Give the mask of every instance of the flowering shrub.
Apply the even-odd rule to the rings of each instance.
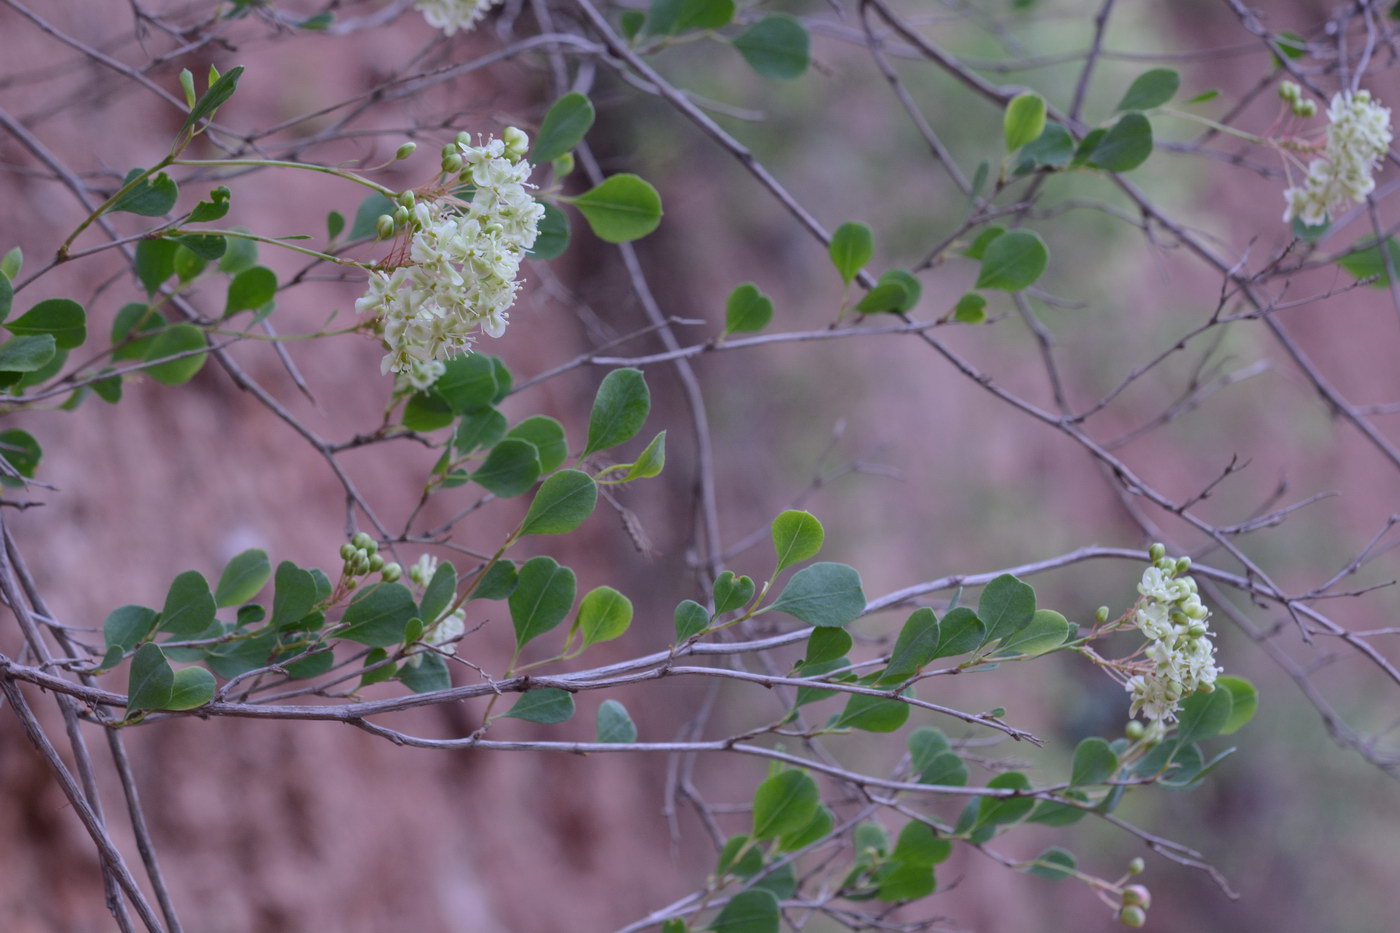
[[[339,722],[398,745],[489,754],[668,755],[667,805],[676,844],[703,850],[708,870],[670,901],[639,884],[648,905],[619,931],[940,928],[948,877],[993,868],[1082,885],[1078,896],[1130,928],[1185,896],[1144,883],[1148,864],[1073,834],[1079,821],[1103,822],[1168,873],[1183,865],[1234,891],[1204,855],[1119,811],[1126,796],[1196,788],[1229,759],[1262,698],[1249,678],[1259,646],[1299,686],[1336,740],[1392,774],[1400,760],[1337,714],[1293,655],[1325,640],[1393,691],[1400,674],[1380,643],[1395,630],[1342,618],[1330,601],[1384,598],[1341,585],[1386,551],[1394,517],[1336,571],[1306,585],[1256,538],[1322,498],[1207,498],[1245,468],[1232,455],[1217,477],[1191,473],[1221,449],[1175,463],[1136,442],[1189,421],[1213,398],[1274,365],[1227,369],[1219,348],[1249,326],[1278,348],[1314,396],[1380,466],[1400,471],[1400,453],[1378,420],[1395,406],[1355,404],[1291,332],[1286,312],[1394,280],[1400,249],[1384,225],[1376,179],[1391,158],[1390,113],[1363,88],[1395,26],[1365,3],[1340,13],[1310,41],[1274,30],[1230,2],[1291,118],[1309,118],[1331,90],[1326,144],[1299,140],[1252,106],[1260,91],[1183,92],[1183,73],[1105,49],[1111,2],[1091,17],[1071,86],[1003,84],[987,75],[1033,73],[1053,57],[978,58],[935,17],[880,1],[794,4],[800,16],[727,1],[416,0],[434,35],[377,87],[290,123],[295,139],[270,141],[239,108],[255,71],[117,69],[183,115],[173,138],[143,127],[146,159],[114,178],[74,170],[4,109],[0,126],[34,162],[25,171],[64,184],[83,217],[59,242],[24,240],[0,260],[0,373],[6,413],[30,416],[1,433],[0,591],[15,620],[0,665],[6,711],[27,733],[100,855],[109,908],[121,929],[180,930],[181,899],[162,875],[122,739],[179,719],[207,729],[230,717]],[[70,625],[49,608],[7,516],[61,493],[44,484],[64,442],[46,426],[81,406],[122,405],[136,383],[176,387],[221,373],[313,449],[345,496],[345,532],[325,538],[326,567],[298,565],[273,543],[238,548],[218,570],[161,568],[163,597],[147,607],[113,591],[100,625]],[[922,498],[969,501],[967,526],[936,529],[955,549],[911,570],[828,530],[816,513],[841,509],[820,463],[807,490],[790,490],[754,436],[717,458],[715,435],[760,404],[803,431],[826,416],[823,397],[928,392],[882,357],[851,390],[831,361],[800,374],[800,414],[765,386],[774,345],[817,348],[897,340],[956,377],[959,393],[896,407],[925,421],[890,428],[926,462],[995,475],[996,420],[967,399],[992,399],[1016,438],[1027,424],[1098,466],[1118,525],[1046,532],[1026,514],[1061,496],[1052,482],[983,496],[911,483],[879,531],[913,554]],[[931,160],[892,187],[864,131],[792,149],[819,155],[800,197],[758,153],[791,142],[739,127],[788,105],[769,82],[795,88],[855,61],[887,89]],[[239,28],[274,42],[424,28],[402,3],[356,19],[244,0],[206,5],[198,23],[133,7],[181,60]],[[1223,245],[1145,193],[1175,154],[1248,172],[1288,225]],[[302,340],[383,345],[375,412],[328,400],[364,427],[342,441],[324,438],[280,394],[315,397],[293,355]],[[746,257],[774,295],[688,249],[686,275],[632,245],[660,228],[670,202],[672,245],[739,234],[702,210],[767,211],[798,259],[785,265],[776,247]],[[681,163],[703,142],[745,173],[709,191],[697,174],[651,184],[643,145],[601,159],[595,100],[624,114],[640,95],[678,120],[640,130]],[[1139,320],[1138,265],[1085,248],[1078,212],[1142,232],[1152,260],[1198,263],[1210,294],[1172,278],[1170,314]],[[288,192],[311,172],[355,193],[327,214],[324,239],[224,220],[256,185]],[[650,548],[631,493],[676,473],[684,569],[622,571]],[[317,127],[326,113],[382,107],[399,120],[389,162],[322,157],[316,144],[348,137],[372,150],[386,131]],[[1064,696],[1038,686],[1089,662],[1128,694],[1072,725]],[[139,867],[116,845],[87,742],[99,732],[112,752]],[[1020,1],[994,14],[953,4],[946,15],[981,36],[1050,43]],[[518,61],[505,102],[432,103],[436,85]],[[371,447],[408,480],[413,505],[354,481],[342,458]],[[735,692],[683,707],[681,729],[657,730],[665,683],[724,683]],[[402,709],[450,704],[471,722],[446,738],[417,735],[391,718]],[[42,289],[67,290],[72,263],[122,262],[88,302],[49,296],[10,316]],[[310,281],[341,288],[358,315],[339,330],[298,302]],[[589,388],[574,421],[529,392],[569,373]],[[632,298],[588,307],[566,278],[609,273]],[[744,795],[694,785],[694,760],[725,755]],[[544,311],[551,299],[578,308],[592,344],[579,354]],[[923,79],[951,77],[966,97],[940,111],[910,91],[912,69]],[[229,350],[266,350],[292,387],[263,385]],[[414,157],[420,141],[442,148],[424,184],[387,185]],[[1071,592],[1025,579],[1072,567],[1093,568],[1092,585]],[[686,411],[651,407],[658,373],[673,373]],[[43,699],[66,718],[67,758],[31,704]],[[751,367],[702,380],[696,359],[750,359]],[[685,797],[710,838],[684,838],[674,804]],[[773,479],[761,517],[737,477]],[[970,413],[956,438],[931,429],[941,409]],[[970,681],[1009,697],[988,709],[961,692]],[[1123,547],[1046,545],[1079,534],[1122,539]],[[1087,608],[1132,591],[1139,596],[1120,617]],[[276,249],[306,265],[282,275],[259,258]],[[581,528],[599,511],[619,516],[623,534]],[[921,183],[957,208],[929,220]],[[1053,730],[1031,731],[1030,696]],[[31,11],[22,15],[49,37],[63,33]],[[1366,204],[1369,233],[1346,233]],[[903,585],[875,591],[873,569]],[[725,415],[705,407],[727,389]],[[846,474],[881,472],[858,458]]]

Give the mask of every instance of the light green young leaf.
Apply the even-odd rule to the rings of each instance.
[[[1009,102],[1005,111],[1003,123],[1004,136],[1008,152],[1012,152],[1040,137],[1046,125],[1046,102],[1040,95],[1032,92],[1027,92],[1018,95]]]
[[[612,640],[625,633],[633,618],[633,606],[630,600],[620,592],[608,586],[599,586],[588,593],[580,602],[576,626],[582,634],[584,647],[597,643]]]
[[[8,250],[0,261],[0,273],[9,278],[12,282],[18,279],[23,266],[23,253],[21,248],[17,246]]]
[[[229,285],[223,317],[227,317],[242,310],[257,310],[275,297],[278,285],[275,273],[266,267],[255,266],[239,272],[232,279]]]
[[[620,743],[625,744],[634,743],[637,739],[637,729],[627,710],[619,701],[608,699],[600,704],[597,714],[597,724],[596,741],[603,743]]]
[[[715,604],[715,614],[719,615],[739,608],[747,604],[755,592],[755,583],[749,576],[737,576],[731,571],[723,571],[716,580],[713,586],[713,596]]]
[[[1155,68],[1144,73],[1134,80],[1115,109],[1119,111],[1139,111],[1148,110],[1165,104],[1175,95],[1180,85],[1180,76],[1177,71],[1167,68]]]
[[[824,540],[824,530],[819,520],[808,512],[788,509],[775,518],[771,524],[770,533],[777,557],[775,574],[788,567],[811,558],[819,552]]]
[[[256,548],[243,551],[230,560],[223,570],[215,590],[216,603],[220,608],[235,606],[249,601],[259,592],[271,574],[271,566],[266,552]]]
[[[176,711],[193,709],[209,703],[214,697],[216,690],[216,682],[212,673],[201,667],[189,667],[174,672],[169,698],[161,709]]]
[[[953,317],[956,322],[975,324],[984,322],[987,317],[986,311],[987,299],[974,291],[961,296],[954,308]]]
[[[838,227],[833,235],[829,248],[829,256],[834,266],[842,278],[844,284],[849,285],[857,276],[859,272],[870,260],[873,254],[873,235],[870,228],[866,224],[855,222],[847,222]]]
[[[664,468],[665,460],[665,447],[666,431],[662,430],[653,439],[630,467],[624,478],[624,482],[630,482],[637,479],[654,477],[660,474]]]
[[[1008,291],[1018,291],[1030,286],[1041,277],[1048,263],[1048,251],[1042,239],[1030,230],[1013,230],[998,236],[986,246],[982,259],[982,265],[975,287],[981,289],[994,289]]]
[[[734,288],[728,298],[726,308],[726,325],[722,334],[760,331],[770,323],[773,312],[773,302],[752,283],[742,283]]]
[[[589,191],[573,199],[572,203],[584,216],[596,236],[609,243],[620,243],[636,240],[652,232],[659,225],[663,212],[660,196],[652,185],[633,173],[613,175]]]
[[[22,373],[38,371],[55,356],[57,350],[53,336],[48,334],[15,337],[0,346],[0,373]],[[0,384],[11,384],[16,378]]]
[[[182,140],[187,133],[191,132],[201,119],[211,119],[218,108],[230,98],[235,91],[245,67],[240,65],[231,69],[216,80],[212,80],[208,89],[191,110],[177,135],[177,140]]]
[[[550,108],[542,123],[529,159],[534,165],[549,162],[576,148],[593,124],[596,116],[594,108],[588,97],[578,92],[571,92],[558,99]]]
[[[1256,712],[1258,704],[1258,693],[1253,684],[1243,678],[1232,676],[1222,676],[1217,678],[1215,686],[1217,690],[1223,689],[1230,693],[1232,700],[1232,713],[1218,733],[1224,735],[1232,734],[1250,721]]]
[[[708,611],[698,603],[692,600],[684,600],[677,606],[674,615],[676,642],[680,643],[703,631],[708,627],[710,617]]]
[[[760,840],[774,838],[799,830],[807,825],[816,813],[820,803],[819,790],[814,780],[802,771],[784,770],[762,782],[756,790],[753,803],[753,837]]]

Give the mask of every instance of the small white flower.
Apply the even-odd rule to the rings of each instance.
[[[439,561],[430,554],[424,553],[409,570],[409,579],[420,587],[426,586],[436,572]]]
[[[1365,90],[1353,94],[1340,93],[1334,96],[1328,111],[1330,125],[1325,155],[1309,164],[1307,176],[1302,185],[1287,188],[1284,193],[1286,207],[1283,218],[1286,223],[1296,217],[1309,226],[1319,225],[1351,203],[1362,203],[1375,187],[1373,174],[1386,154],[1392,138],[1389,109],[1381,106]]]
[[[459,30],[467,31],[473,28],[478,20],[492,7],[498,4],[502,0],[417,0],[415,5],[430,25],[443,31],[445,35],[451,36]]]
[[[1143,650],[1146,665],[1138,664],[1138,671],[1126,680],[1125,688],[1131,695],[1130,716],[1144,715],[1148,722],[1148,734],[1159,737],[1165,733],[1166,724],[1175,720],[1177,707],[1181,700],[1214,683],[1219,672],[1214,662],[1214,650],[1207,621],[1209,611],[1200,600],[1194,579],[1188,576],[1177,576],[1154,565],[1147,568],[1137,588],[1143,597],[1133,616],[1136,626],[1149,641]]]

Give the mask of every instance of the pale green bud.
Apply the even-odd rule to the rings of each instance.
[[[401,206],[396,209],[392,219],[396,227],[400,226],[404,226],[408,224],[411,218],[410,210]]]
[[[396,229],[395,217],[385,214],[378,216],[375,223],[376,233],[379,239],[389,239],[393,237]]]
[[[463,169],[463,161],[461,155],[454,151],[450,154],[445,154],[442,159],[441,166],[444,174],[452,175],[460,173]]]
[[[399,579],[402,574],[402,568],[398,563],[390,562],[383,566],[381,572],[382,579],[386,582],[393,582]]]
[[[1136,741],[1142,739],[1146,732],[1146,728],[1143,723],[1137,720],[1131,720],[1126,724],[1125,731],[1125,735],[1130,739]]]
[[[346,589],[355,589],[359,582],[352,577],[343,582]]]
[[[369,572],[379,572],[385,565],[385,561],[382,555],[378,554],[374,554],[369,559],[368,564]]]
[[[1192,562],[1190,558],[1186,556],[1178,557],[1175,563],[1175,571],[1178,575],[1187,573],[1192,566]]]
[[[1108,606],[1099,606],[1095,613],[1095,618],[1097,622],[1102,623],[1106,622],[1109,618],[1110,610]]]
[[[1207,694],[1213,693],[1216,689],[1214,683],[1200,683],[1197,688],[1197,692]]]
[[[1146,917],[1145,912],[1142,908],[1135,906],[1125,906],[1120,911],[1118,917],[1119,922],[1126,926],[1134,928],[1141,928],[1145,923]]]
[[[362,547],[357,549],[353,558],[352,557],[352,562],[357,566],[363,563],[368,563],[369,557],[369,552],[364,548]]]
[[[529,135],[515,126],[509,126],[504,129],[501,138],[507,151],[518,156],[522,156],[529,150]]]
[[[1140,857],[1135,857],[1128,863],[1128,874],[1136,876],[1142,874],[1145,870],[1145,861]]]
[[[410,210],[414,208],[416,201],[414,191],[408,190],[401,193],[397,196],[396,201],[399,205]]]
[[[1279,97],[1285,101],[1294,102],[1299,100],[1301,95],[1301,87],[1293,81],[1285,81],[1279,86],[1278,91]]]
[[[193,108],[197,99],[194,83],[193,75],[188,68],[180,70],[179,80],[188,107]]]
[[[1157,542],[1150,546],[1149,553],[1149,557],[1152,562],[1157,562],[1164,558],[1166,553],[1166,549],[1164,544]]]
[[[412,141],[404,142],[396,151],[395,156],[395,161],[406,159],[416,151],[417,144]]]
[[[1318,114],[1318,109],[1316,101],[1309,99],[1295,102],[1292,106],[1293,113],[1301,117],[1308,118],[1314,117]]]
[[[339,553],[343,561],[348,561],[354,558],[357,548],[352,544],[347,542],[341,545]]]
[[[373,538],[364,532],[358,532],[352,537],[351,542],[356,548],[368,550],[373,543]]]
[[[1125,887],[1122,893],[1122,904],[1126,907],[1139,907],[1145,910],[1150,909],[1151,897],[1149,890],[1143,885],[1138,884]]]
[[[1199,638],[1203,636],[1207,633],[1208,629],[1205,625],[1197,621],[1192,623],[1187,630],[1189,636],[1193,638]]]
[[[353,573],[358,576],[362,576],[370,572],[370,559],[366,556],[363,557],[357,556],[353,568]],[[363,554],[363,550],[359,553]]]
[[[457,147],[464,148],[470,148],[472,145],[471,135],[465,131],[460,131],[455,138],[455,143]]]

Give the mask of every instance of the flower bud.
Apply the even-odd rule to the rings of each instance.
[[[1316,101],[1309,99],[1295,102],[1292,107],[1293,113],[1301,117],[1310,118],[1317,115],[1318,109]]]
[[[355,556],[357,549],[353,544],[348,542],[341,545],[339,553],[343,561],[349,561]]]
[[[1175,561],[1168,557],[1162,557],[1155,562],[1155,566],[1166,574],[1171,574],[1175,572]]]
[[[409,210],[401,206],[395,210],[392,219],[396,227],[400,226],[404,226],[408,224],[411,218]]]
[[[393,582],[399,579],[402,574],[402,568],[398,563],[390,562],[383,566],[381,572],[382,579],[386,582]]]
[[[376,220],[376,233],[379,239],[388,239],[394,236],[396,225],[394,217],[386,214],[379,216]]]
[[[355,554],[351,560],[351,562],[357,566],[362,563],[367,563],[369,559],[369,553],[365,548],[361,547],[356,550]]]
[[[505,145],[507,152],[522,157],[529,149],[529,137],[525,132],[514,126],[507,126],[502,133],[501,138]]]
[[[396,151],[395,156],[395,161],[406,159],[416,151],[417,144],[412,141],[404,142]]]
[[[1142,908],[1135,906],[1125,906],[1120,911],[1118,917],[1119,922],[1128,927],[1139,928],[1145,924],[1146,915]]]
[[[1299,85],[1291,81],[1285,81],[1279,86],[1278,91],[1279,97],[1284,100],[1290,102],[1299,101],[1301,94],[1301,89]]]
[[[357,556],[352,569],[355,576],[362,576],[370,572],[370,558],[367,556]],[[361,550],[360,554],[365,553]]]
[[[1186,633],[1193,638],[1199,638],[1205,635],[1208,631],[1208,627],[1198,621],[1194,621],[1189,626]]]
[[[1151,896],[1149,891],[1144,885],[1136,884],[1125,887],[1122,892],[1122,905],[1126,907],[1141,907],[1144,911],[1150,908]]]
[[[1155,563],[1165,557],[1166,549],[1164,544],[1157,542],[1150,546],[1149,553],[1149,559]]]
[[[1178,557],[1175,563],[1175,571],[1178,575],[1187,573],[1192,565],[1191,559],[1186,556]]]
[[[465,131],[460,131],[455,138],[456,147],[463,149],[472,147],[472,142],[470,134]]]
[[[1108,606],[1099,606],[1095,613],[1095,618],[1097,622],[1102,623],[1107,621],[1109,617],[1110,611]]]
[[[379,572],[385,565],[385,561],[382,555],[375,554],[370,557],[368,562],[369,572]]]
[[[343,582],[346,589],[354,589],[359,583],[352,577]]]
[[[451,175],[460,173],[463,168],[463,161],[460,155],[454,152],[450,155],[444,156],[442,160],[442,170],[444,174]]]
[[[1209,694],[1215,692],[1215,684],[1207,682],[1203,682],[1197,685],[1197,693]]]
[[[400,205],[411,210],[415,207],[416,199],[413,191],[407,190],[397,195],[396,202]]]
[[[1130,720],[1125,727],[1125,735],[1130,739],[1136,741],[1142,739],[1146,732],[1144,724],[1137,720]]]
[[[195,89],[193,75],[187,67],[181,71],[179,75],[179,79],[188,107],[192,109],[197,101],[197,97]]]
[[[1140,857],[1135,857],[1129,862],[1127,872],[1131,875],[1139,875],[1143,873],[1145,869],[1145,861]]]
[[[368,550],[371,544],[373,544],[373,539],[366,532],[358,532],[352,537],[351,542],[357,549],[364,549]]]

